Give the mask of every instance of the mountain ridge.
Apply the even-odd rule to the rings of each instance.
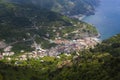
[[[46,0],[28,0],[30,1],[22,0],[23,1],[19,0],[8,0],[8,1],[20,4],[35,5],[33,6],[44,8],[57,12],[61,13],[65,15],[72,16],[81,14],[82,15],[90,15],[94,14],[95,10],[95,6],[96,7],[99,5],[100,1],[98,0],[50,0],[52,1]]]

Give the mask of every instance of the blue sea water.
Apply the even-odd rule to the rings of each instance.
[[[101,35],[101,39],[106,39],[116,34],[120,33],[120,0],[101,0],[100,6],[97,8],[96,7],[96,11],[95,15],[90,16],[83,19],[83,21],[87,22],[91,24],[95,25]]]

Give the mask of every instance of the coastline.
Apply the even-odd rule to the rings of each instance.
[[[101,35],[98,29],[94,24],[88,23],[88,24],[92,25],[96,28],[97,32],[97,36],[94,36],[97,38],[101,40]],[[77,19],[78,19],[85,22],[84,19],[88,17],[89,16],[83,15],[79,17],[78,15]]]

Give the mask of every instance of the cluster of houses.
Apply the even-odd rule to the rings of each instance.
[[[52,56],[51,52],[52,54],[53,52],[55,56],[56,55],[63,53],[68,53],[68,54],[75,51],[79,51],[85,49],[94,48],[94,46],[98,44],[99,42],[100,44],[100,40],[98,38],[94,37],[87,37],[83,39],[72,40],[68,40],[62,39],[54,40],[54,44],[55,43],[59,45],[55,47],[51,49],[50,49],[48,54]]]
[[[11,51],[12,47],[13,46],[9,46],[5,48],[4,49],[2,53],[0,53],[0,59],[3,59],[5,55],[6,56],[13,56],[15,53]]]
[[[79,51],[85,49],[92,48],[99,43],[100,43],[100,40],[95,37],[87,37],[83,39],[72,40],[58,39],[57,39],[51,42],[57,43],[55,44],[59,44],[55,47],[50,48],[52,49],[42,49],[39,43],[38,45],[35,41],[34,43],[35,44],[31,46],[35,48],[35,49],[34,51],[25,53],[24,52],[25,51],[22,51],[24,54],[17,57],[16,60],[26,60],[30,58],[36,58],[36,59],[41,57],[48,56],[53,56],[57,57],[59,54],[64,53],[68,54],[75,51]],[[4,53],[1,53],[0,58],[1,59],[5,56],[13,56],[14,54],[14,52],[11,52],[11,50],[12,46],[9,46],[4,49]]]

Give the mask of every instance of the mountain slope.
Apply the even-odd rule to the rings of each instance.
[[[72,16],[81,14],[85,15],[89,15],[94,14],[95,8],[95,7],[99,5],[99,0],[26,0],[28,1],[24,0],[8,0],[15,3],[28,4],[33,4],[31,5],[35,4],[33,5],[37,6],[41,8],[44,8],[57,12],[67,15]]]
[[[51,38],[53,41],[55,38],[72,39],[81,38],[89,36],[96,36],[97,34],[97,33],[96,29],[92,26],[86,23],[79,21],[76,19],[71,19],[58,13],[53,12],[45,9],[41,9],[36,7],[32,5],[16,4],[17,3],[2,2],[1,0],[0,5],[0,40],[5,43],[6,43],[7,46],[11,45],[16,47],[13,48],[13,50],[24,50],[24,49],[28,51],[30,50],[30,51],[34,49],[31,49],[31,45],[35,42],[36,42],[39,44],[41,44],[42,48],[49,48],[56,44],[52,44],[49,42]],[[76,31],[79,30],[77,33],[72,33],[75,31]]]
[[[72,52],[70,56],[66,56],[65,54],[58,55],[60,56],[60,58],[50,57],[45,57],[38,59],[34,59],[23,61],[15,61],[17,60],[6,61],[4,60],[0,62],[0,79],[3,80],[40,80],[77,80],[119,80],[120,78],[120,63],[119,65],[120,60],[120,56],[112,56],[110,52],[109,54],[109,51],[104,52],[98,51],[94,52],[94,53],[88,50],[85,50],[85,51],[73,53]],[[108,38],[108,42],[115,43],[120,41],[118,41],[120,37],[119,35],[114,37],[113,37],[109,39]],[[101,44],[105,43],[107,42],[104,42]],[[116,48],[113,49],[117,49],[117,46]],[[11,76],[12,75],[14,76]]]
[[[116,35],[108,39],[103,41],[102,44],[101,44],[97,46],[96,47],[93,51],[95,52],[99,51],[100,52],[108,52],[112,55],[116,57],[120,56],[120,34],[119,34],[117,35]]]

